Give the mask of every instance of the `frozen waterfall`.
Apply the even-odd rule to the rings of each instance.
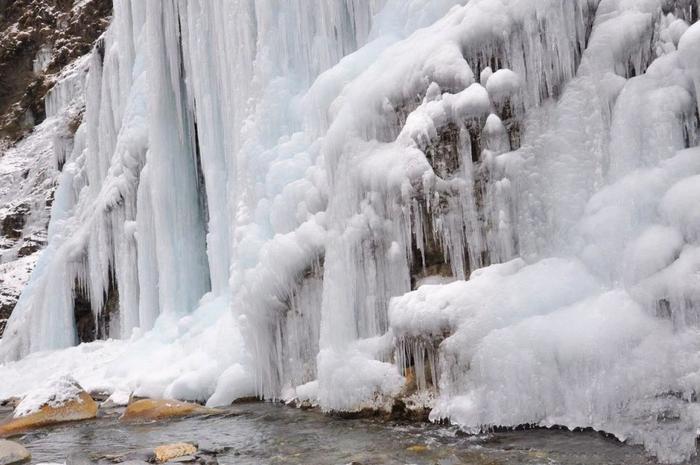
[[[700,422],[700,162],[700,1],[690,0],[115,0],[111,26],[83,63],[87,78],[66,77],[47,98],[48,117],[60,119],[63,108],[85,101],[85,116],[69,150],[57,145],[57,164],[63,167],[51,217],[49,241],[0,341],[0,398],[23,393],[34,382],[58,371],[71,373],[84,387],[154,397],[165,396],[224,405],[244,395],[311,402],[326,410],[390,409],[398,397],[411,409],[431,409],[431,420],[448,419],[468,431],[525,424],[590,427],[642,445],[664,462],[680,462],[694,454]]]

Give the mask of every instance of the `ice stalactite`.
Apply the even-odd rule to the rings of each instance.
[[[197,176],[194,117],[192,110],[188,105],[184,73],[177,2],[161,2],[147,4],[148,63],[147,75],[160,85],[156,88],[149,88],[149,113],[155,116],[150,120],[149,143],[147,162],[149,167],[152,208],[156,240],[155,245],[159,276],[158,284],[160,312],[185,315],[195,308],[198,301],[211,287],[206,253],[204,213],[199,207],[200,187],[203,192],[205,186],[199,186]]]
[[[131,34],[117,32],[138,27],[139,18],[118,7],[111,28],[99,41],[90,57],[80,61],[77,73],[89,72],[86,80],[71,74],[57,84],[46,102],[52,112],[85,98],[85,115],[72,143],[71,153],[66,159],[64,150],[56,150],[58,165],[63,167],[49,228],[49,245],[33,275],[32,282],[15,312],[20,333],[5,343],[9,354],[19,355],[29,352],[73,345],[80,338],[74,319],[76,300],[83,300],[82,307],[91,309],[82,324],[87,339],[121,335],[120,324],[139,326],[128,318],[133,311],[134,296],[138,291],[131,260],[136,253],[123,228],[136,215],[134,198],[145,151],[146,125],[145,108],[137,97],[142,96],[145,79],[140,73],[142,66],[135,65],[133,38]],[[109,328],[106,323],[109,314],[115,318]],[[27,337],[33,332],[42,335],[37,338]],[[131,328],[124,328],[124,334],[128,335]]]
[[[697,145],[697,103],[694,98],[692,63],[684,62],[684,41],[694,39],[683,17],[665,16],[657,3],[624,7],[601,1],[577,72],[555,101],[525,112],[520,125],[525,130],[520,148],[490,157],[496,176],[485,184],[495,194],[506,185],[509,194],[499,208],[498,196],[486,203],[507,216],[523,257],[529,260],[549,255],[574,256],[569,263],[541,261],[528,265],[519,260],[473,272],[471,280],[440,286],[425,286],[391,302],[390,319],[393,333],[404,346],[400,353],[418,354],[420,362],[426,349],[438,346],[439,393],[430,417],[445,418],[476,430],[491,425],[535,422],[544,425],[588,425],[644,445],[665,461],[681,461],[694,452],[696,408],[691,400],[696,389],[680,372],[697,370],[677,361],[674,338],[690,337],[695,332],[697,295],[688,280],[694,266],[695,235],[688,235],[687,197],[693,195],[698,149],[682,150]],[[634,373],[652,373],[656,376],[637,378]],[[567,294],[550,294],[569,288]]]

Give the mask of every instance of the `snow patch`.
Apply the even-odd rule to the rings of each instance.
[[[16,419],[17,418],[29,415],[38,411],[44,406],[48,406],[52,408],[59,408],[74,400],[82,401],[79,396],[83,390],[79,384],[72,377],[64,375],[53,379],[41,387],[28,391],[16,408],[13,415]]]

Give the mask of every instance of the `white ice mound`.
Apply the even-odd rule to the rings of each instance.
[[[612,433],[622,440],[643,444],[666,462],[682,461],[694,452],[698,409],[691,399],[693,380],[686,375],[700,369],[695,353],[700,346],[692,333],[674,335],[671,322],[650,316],[625,290],[607,290],[576,260],[553,259],[526,266],[517,261],[484,269],[469,281],[437,286],[428,285],[391,301],[391,328],[415,357],[423,347],[437,347],[438,354],[434,356],[440,391],[431,414],[433,420],[445,418],[469,431],[477,432],[489,427],[528,424],[547,426],[588,427]]]

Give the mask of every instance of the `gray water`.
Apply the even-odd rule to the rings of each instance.
[[[196,442],[208,447],[223,448],[218,457],[219,463],[232,465],[285,464],[325,465],[357,463],[368,465],[414,464],[419,465],[517,465],[541,464],[552,465],[642,465],[654,463],[640,447],[627,445],[593,432],[575,432],[539,429],[496,433],[479,436],[464,436],[453,427],[376,419],[344,419],[327,416],[313,410],[302,410],[271,403],[251,403],[232,406],[226,415],[188,418],[164,422],[125,424],[118,420],[116,411],[94,420],[50,427],[16,438],[32,452],[33,462],[83,463],[105,454],[118,454],[173,442]]]

